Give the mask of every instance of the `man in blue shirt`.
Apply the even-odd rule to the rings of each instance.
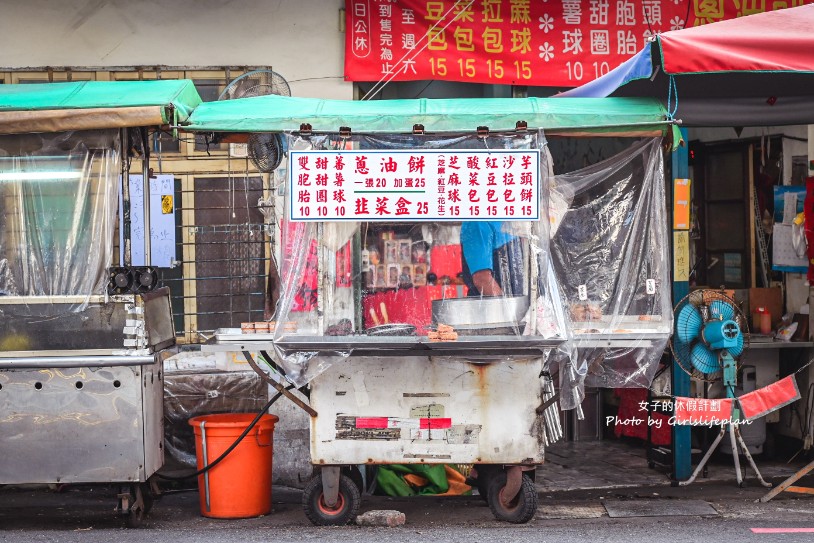
[[[503,231],[503,221],[476,221],[463,223],[461,230],[462,260],[462,269],[463,279],[468,288],[468,296],[519,296],[524,294],[522,244],[518,237]]]

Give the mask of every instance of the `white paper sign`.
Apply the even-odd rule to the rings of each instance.
[[[289,164],[290,218],[294,221],[394,221],[535,220],[539,219],[539,150],[437,150],[291,151]]]
[[[151,265],[155,267],[172,267],[176,255],[175,238],[175,220],[174,177],[170,175],[159,175],[150,179],[150,219],[151,241]],[[131,241],[131,258],[133,266],[144,266],[144,244],[143,175],[129,175],[130,191]],[[122,216],[121,212],[119,216],[120,250],[120,259],[122,263],[124,250]],[[162,200],[169,195],[171,206],[162,209]],[[121,189],[119,198],[120,210],[122,204]]]

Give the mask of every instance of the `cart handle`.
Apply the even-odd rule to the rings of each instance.
[[[154,356],[129,356],[117,355],[115,356],[62,356],[40,357],[0,357],[0,369],[32,369],[65,368],[129,366],[141,366],[154,364],[156,360]]]

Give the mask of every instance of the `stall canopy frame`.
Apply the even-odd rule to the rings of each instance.
[[[196,107],[202,102],[191,80],[159,80],[155,81],[90,81],[57,83],[0,85],[0,134],[12,134],[150,126],[175,125],[185,121]]]
[[[418,124],[428,133],[465,133],[483,126],[494,132],[515,131],[521,121],[528,130],[544,129],[547,135],[589,135],[637,137],[670,135],[676,125],[667,119],[666,110],[657,100],[649,98],[583,98],[566,100],[543,98],[421,99],[361,101],[334,100],[288,97],[271,95],[205,103],[196,108],[182,129],[194,132],[233,132],[237,133],[298,131],[307,124],[314,133],[337,133],[341,127],[349,127],[355,132],[371,134],[382,133],[409,133]]]

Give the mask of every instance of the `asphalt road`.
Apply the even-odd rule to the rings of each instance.
[[[128,543],[170,541],[174,543],[267,542],[421,542],[525,542],[544,543],[591,542],[660,543],[723,541],[741,542],[748,541],[814,541],[813,533],[755,534],[750,528],[814,528],[814,497],[798,498],[785,493],[768,504],[753,503],[764,492],[756,488],[739,489],[731,485],[698,486],[690,490],[658,488],[584,492],[542,496],[538,518],[525,525],[511,525],[494,520],[487,506],[477,497],[391,499],[382,497],[366,497],[361,510],[396,509],[406,513],[407,525],[397,528],[364,528],[356,526],[317,528],[310,525],[302,512],[297,491],[275,488],[273,513],[261,518],[237,520],[217,520],[200,517],[197,492],[179,492],[166,495],[158,501],[142,528],[124,529],[122,519],[113,510],[116,503],[115,490],[102,487],[69,487],[61,492],[45,489],[0,489],[0,542],[54,541],[86,543],[120,541]],[[710,503],[718,513],[710,516],[675,516],[616,518],[551,518],[550,511],[557,509],[565,516],[582,511],[602,512],[602,500],[649,500],[668,510],[673,500],[699,499]]]

